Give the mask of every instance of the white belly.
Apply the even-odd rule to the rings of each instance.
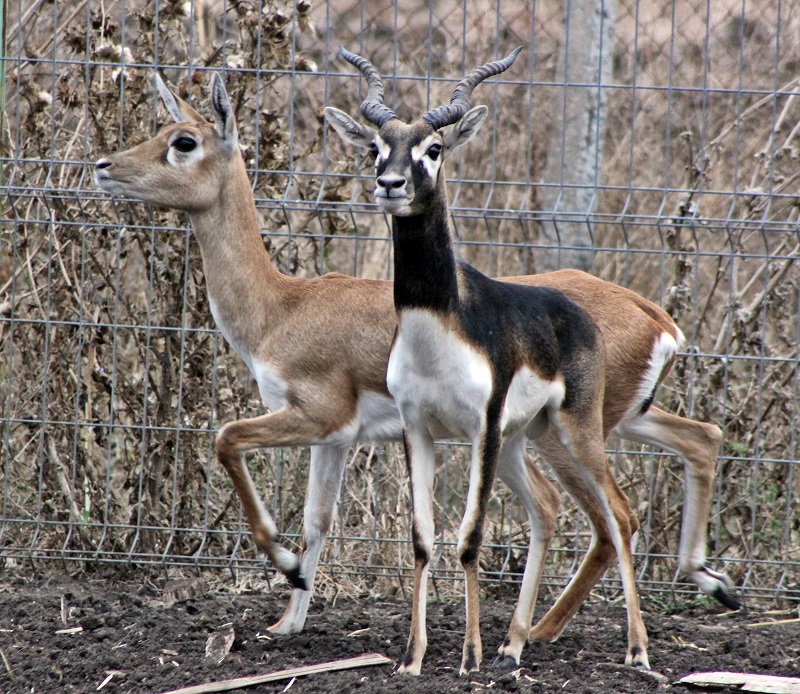
[[[492,371],[487,358],[448,330],[436,316],[425,310],[406,310],[401,313],[397,337],[390,356],[387,374],[387,384],[390,392],[395,398],[405,425],[411,427],[424,427],[432,437],[450,436],[472,440],[483,427],[487,403],[492,391]]]
[[[354,417],[342,427],[328,436],[317,440],[307,441],[308,445],[348,445],[357,441],[368,442],[390,441],[399,440],[402,436],[402,426],[399,412],[394,400],[386,395],[365,390],[359,394]],[[287,401],[287,384],[275,368],[265,362],[254,362],[252,369],[263,403],[273,412],[283,408]]]
[[[385,395],[369,391],[365,391],[359,396],[356,415],[357,429],[355,433],[355,441],[394,441],[402,438],[402,427],[400,414],[394,399]]]
[[[560,377],[552,381],[544,379],[527,367],[522,367],[514,376],[507,393],[501,417],[500,427],[502,435],[509,435],[517,431],[521,428],[527,428],[533,419],[546,407],[559,407],[563,401],[565,394],[565,389],[563,381]]]
[[[253,362],[250,366],[251,371],[256,380],[262,401],[271,411],[275,411],[285,406],[286,402],[287,387],[286,383],[275,368],[269,364],[262,362]]]

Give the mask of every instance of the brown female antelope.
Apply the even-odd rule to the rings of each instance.
[[[549,641],[557,637],[617,553],[629,617],[627,663],[648,668],[647,639],[635,588],[630,541],[638,525],[627,500],[612,477],[605,458],[604,441],[613,428],[627,438],[661,445],[679,452],[687,467],[690,499],[685,514],[682,561],[699,584],[729,605],[735,604],[726,577],[704,569],[704,529],[720,432],[716,427],[674,417],[651,406],[655,389],[670,368],[683,335],[663,311],[632,293],[573,270],[496,282],[456,259],[452,247],[443,161],[452,151],[473,139],[487,116],[486,106],[469,109],[469,97],[477,83],[510,67],[520,49],[503,60],[477,68],[459,83],[449,105],[434,109],[412,124],[404,124],[382,103],[383,89],[379,73],[367,60],[341,49],[342,55],[364,75],[369,89],[360,111],[378,130],[370,129],[334,107],[325,109],[329,122],[345,141],[373,151],[376,170],[375,198],[382,209],[393,216],[394,300],[399,323],[388,366],[387,381],[401,412],[411,481],[415,575],[411,630],[401,670],[418,675],[427,642],[425,628],[427,572],[434,539],[432,511],[433,441],[436,436],[465,437],[474,443],[466,510],[459,534],[458,551],[465,571],[467,618],[461,673],[476,669],[482,659],[478,612],[478,558],[487,503],[495,470],[525,502],[532,526],[530,558],[539,563],[552,533],[552,507],[532,489],[523,462],[525,439],[529,438],[587,514],[594,529],[589,553],[560,599],[528,634],[542,564],[527,565],[513,621],[495,664],[516,664],[526,637]]]
[[[175,123],[163,128],[154,138],[134,148],[98,160],[95,175],[98,185],[108,192],[188,212],[200,247],[211,311],[222,332],[253,373],[270,414],[224,425],[217,436],[217,457],[230,476],[258,546],[296,585],[283,617],[269,629],[276,633],[294,633],[303,629],[320,552],[333,517],[348,448],[356,440],[400,440],[400,417],[385,385],[386,364],[396,323],[391,283],[356,279],[335,274],[313,279],[288,278],[275,268],[264,248],[249,179],[239,150],[235,121],[221,77],[214,75],[211,84],[212,124],[155,78],[159,94]],[[603,333],[607,349],[605,418],[620,421],[629,409],[635,412],[665,374],[642,368],[661,335],[674,337],[680,334],[664,311],[630,291],[579,272],[565,271],[509,280],[523,283],[548,284],[566,292],[589,311]],[[651,409],[630,419],[631,429],[621,434],[677,452],[690,474],[679,567],[707,593],[729,596],[727,578],[705,573],[705,528],[720,432],[716,428]],[[304,511],[303,550],[301,561],[277,544],[277,528],[263,505],[242,457],[257,448],[311,444],[311,465]],[[552,487],[526,456],[529,494],[541,499],[535,505],[524,499],[529,515],[542,510],[528,548],[531,567],[541,564],[554,529],[557,498]],[[558,636],[597,578],[590,576],[562,596],[560,611],[530,637],[550,641]],[[500,651],[518,661],[532,621],[532,611],[518,608],[509,638]],[[612,557],[595,545],[593,567],[598,579]]]
[[[219,329],[252,372],[270,414],[225,424],[216,437],[216,455],[233,482],[257,545],[295,587],[287,611],[270,630],[282,634],[302,630],[324,537],[330,528],[349,447],[356,441],[398,440],[401,436],[400,416],[385,386],[385,369],[396,319],[391,308],[391,284],[331,274],[321,278],[301,279],[283,275],[271,262],[260,235],[257,212],[243,159],[239,150],[236,123],[222,79],[215,73],[211,81],[212,124],[170,91],[156,74],[156,83],[161,100],[176,123],[165,127],[153,138],[129,150],[100,159],[95,166],[96,183],[109,193],[187,211],[200,247],[211,312]],[[304,513],[303,560],[278,544],[278,529],[259,496],[242,456],[261,447],[310,446],[312,452]]]

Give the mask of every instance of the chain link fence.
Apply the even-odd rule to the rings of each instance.
[[[523,274],[566,265],[584,266],[665,306],[686,332],[688,346],[658,398],[664,409],[719,425],[725,432],[710,526],[709,551],[750,597],[800,598],[800,471],[797,466],[799,303],[800,2],[697,2],[500,2],[441,0],[413,4],[375,1],[177,0],[28,0],[3,5],[2,221],[0,251],[0,570],[13,573],[111,564],[158,567],[170,573],[198,569],[263,570],[230,485],[213,454],[214,432],[226,421],[263,412],[252,377],[214,328],[205,294],[200,257],[185,216],[135,203],[111,200],[92,185],[92,163],[99,157],[145,140],[167,121],[152,86],[155,69],[204,113],[210,69],[222,70],[234,106],[267,248],[282,271],[304,277],[334,270],[373,279],[392,276],[388,221],[370,201],[371,166],[326,131],[321,110],[329,103],[355,114],[364,88],[357,74],[336,55],[339,43],[368,57],[387,78],[386,102],[406,121],[447,100],[458,79],[474,66],[526,46],[513,69],[478,88],[473,100],[491,107],[485,130],[447,168],[459,254],[489,275]],[[364,445],[353,449],[317,585],[323,593],[404,590],[413,565],[404,463],[400,447]],[[608,449],[618,478],[643,522],[636,553],[641,588],[666,604],[693,590],[675,575],[683,483],[675,458],[660,451],[625,447],[612,438]],[[248,460],[252,474],[289,545],[299,541],[309,451],[265,450]],[[465,446],[443,443],[438,452],[436,590],[449,591],[462,574],[453,549],[466,486]],[[492,500],[482,564],[487,582],[519,580],[527,546],[525,515],[499,483]],[[544,589],[563,586],[588,545],[588,526],[566,497],[543,581]],[[603,587],[619,589],[612,572]]]

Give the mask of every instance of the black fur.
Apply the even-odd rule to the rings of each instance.
[[[409,640],[405,654],[402,663],[405,668],[411,665],[414,659],[415,641],[413,634]]]
[[[478,523],[472,531],[466,541],[466,547],[462,552],[460,558],[462,565],[466,566],[472,564],[477,561],[478,554],[481,543],[482,542],[483,532],[482,524]],[[484,473],[484,478],[486,477]]]
[[[643,649],[639,646],[635,646],[631,648],[630,653],[632,664],[635,668],[639,668],[645,670],[649,670],[650,668],[646,661],[641,660],[640,658],[643,653]]]
[[[302,574],[299,562],[296,567],[286,572],[284,574],[294,589],[308,590],[307,582],[305,578]]]
[[[417,217],[394,217],[393,244],[395,259],[394,301],[396,310],[419,308],[445,313],[457,310],[458,304],[458,290],[455,260],[452,253],[443,252],[450,246],[442,247],[441,239],[432,238],[423,228],[424,219]],[[445,216],[444,223],[448,224]]]
[[[727,587],[719,586],[712,594],[713,597],[730,610],[737,610],[742,609],[743,605],[734,594],[732,587]],[[711,573],[705,565],[698,568],[699,570],[711,575]]]
[[[517,370],[527,362],[533,361],[542,377],[553,378],[560,372],[564,373],[566,393],[563,407],[568,410],[575,405],[585,405],[594,392],[592,372],[596,365],[591,356],[597,344],[599,332],[590,316],[558,290],[542,287],[514,285],[493,280],[467,264],[454,260],[447,219],[438,219],[445,211],[438,209],[426,217],[395,217],[393,235],[395,262],[394,296],[396,310],[425,309],[442,314],[455,313],[468,341],[487,353],[495,372],[495,387],[504,394]],[[584,384],[590,387],[591,392],[584,391]]]
[[[713,592],[713,597],[730,610],[738,610],[742,609],[742,603],[728,590],[719,587]]]
[[[464,662],[464,667],[467,672],[477,669],[478,664],[475,652],[474,645],[470,645],[467,650],[466,658]]]
[[[488,406],[488,428],[483,440],[484,449],[482,455],[484,464],[481,471],[478,512],[478,520],[466,540],[466,545],[459,557],[463,567],[477,562],[479,553],[483,538],[483,520],[486,516],[488,500],[495,475],[496,466],[501,443],[501,438],[499,428],[499,423],[508,383],[503,387],[496,387]]]
[[[428,553],[421,542],[420,543],[419,535],[416,524],[412,523],[411,533],[412,531],[412,544],[416,563],[426,565],[429,561]]]
[[[412,525],[411,529],[412,537],[412,544],[416,563],[426,565],[429,561],[428,553],[424,546],[420,541],[419,534],[416,524],[412,521]],[[404,431],[403,440],[404,452],[405,456],[407,473],[410,482],[411,477],[411,470],[410,466],[411,456],[411,448]],[[412,520],[413,518],[413,495],[411,495],[411,500]],[[395,332],[395,339],[397,334],[397,329]]]
[[[654,401],[656,388],[654,389],[643,403],[640,409],[640,415],[644,415],[649,409],[652,405]]]

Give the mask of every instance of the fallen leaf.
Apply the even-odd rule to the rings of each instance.
[[[235,638],[235,634],[233,624],[226,624],[217,631],[211,634],[207,640],[205,652],[205,657],[212,660],[218,664],[222,662],[230,650]]]

